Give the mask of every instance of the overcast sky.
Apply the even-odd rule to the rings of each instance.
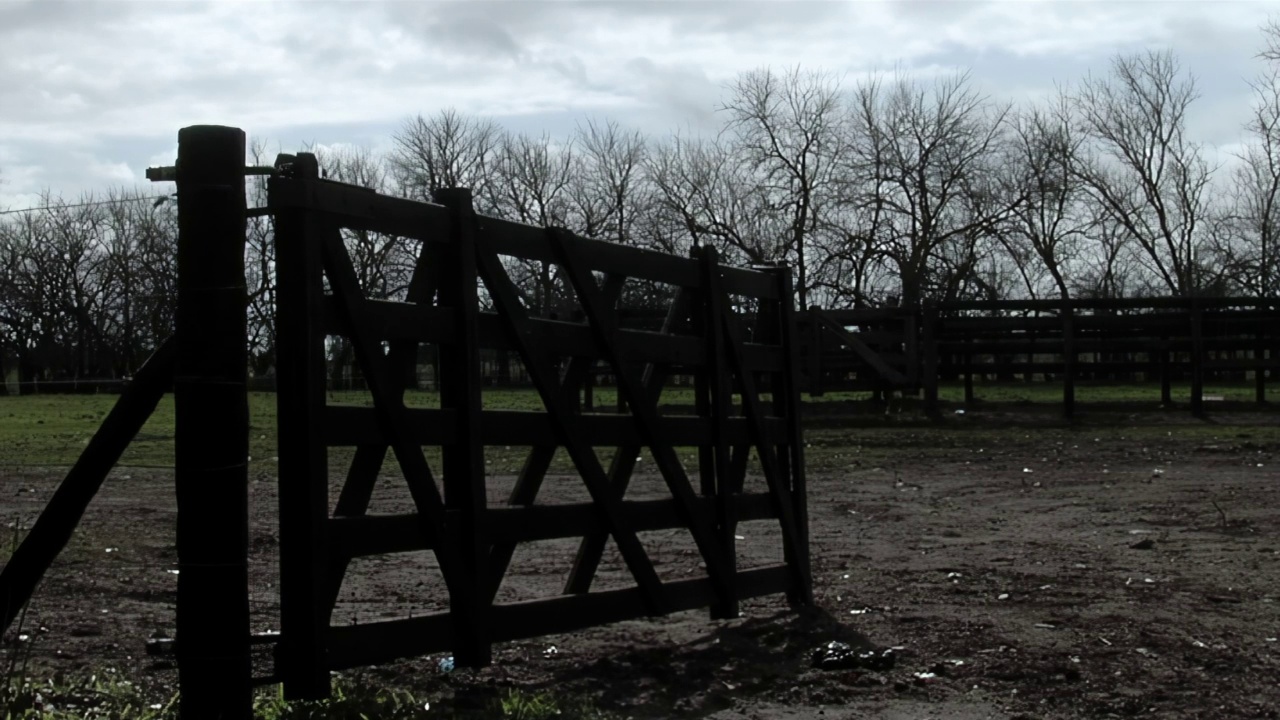
[[[1192,120],[1192,136],[1223,156],[1238,145],[1251,96],[1247,81],[1259,71],[1260,27],[1279,6],[1271,1],[1087,2],[893,0],[706,2],[668,0],[516,2],[249,2],[0,0],[0,209],[27,207],[46,188],[69,199],[113,186],[142,186],[147,165],[172,164],[178,128],[192,124],[231,124],[288,151],[309,143],[387,147],[391,133],[409,117],[449,107],[494,118],[510,129],[562,136],[582,118],[607,116],[660,137],[676,127],[710,129],[720,122],[714,111],[723,88],[737,73],[763,66],[826,69],[840,74],[846,87],[873,73],[896,69],[927,74],[970,68],[975,82],[991,97],[1027,102],[1052,91],[1054,83],[1075,82],[1090,70],[1103,74],[1115,53],[1171,47],[1198,81],[1202,96]]]

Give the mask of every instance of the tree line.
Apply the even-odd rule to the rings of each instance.
[[[1280,23],[1266,25],[1243,147],[1229,165],[1212,165],[1203,146],[1187,135],[1187,115],[1198,97],[1196,82],[1170,50],[1115,56],[1106,72],[1087,76],[1034,103],[997,102],[982,94],[966,71],[928,80],[904,74],[870,77],[847,86],[830,72],[796,69],[742,72],[725,91],[717,134],[650,137],[610,119],[585,120],[567,138],[509,132],[493,120],[448,109],[405,121],[386,154],[355,148],[317,152],[325,177],[425,201],[440,187],[470,187],[478,212],[541,226],[559,226],[590,237],[683,255],[694,245],[715,245],[728,262],[742,265],[783,261],[792,266],[800,306],[849,307],[912,305],[926,300],[1222,294],[1274,297],[1280,292]],[[68,203],[49,194],[38,209],[0,214],[0,370],[24,381],[129,376],[172,327],[176,285],[174,205],[122,189]],[[273,236],[269,219],[251,218],[246,258],[250,297],[250,345],[255,373],[269,373],[274,342]],[[393,299],[404,294],[419,246],[412,239],[348,231],[346,241],[366,295]],[[553,264],[531,263],[511,267],[532,313],[564,312],[571,294]],[[670,289],[628,286],[627,304],[662,306]],[[256,144],[252,164],[271,164],[265,144]],[[250,204],[265,204],[265,185],[256,182]],[[330,351],[339,362],[351,352],[337,341]]]

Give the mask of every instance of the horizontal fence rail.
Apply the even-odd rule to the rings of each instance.
[[[936,412],[938,382],[963,378],[966,402],[973,400],[974,378],[1041,379],[1062,383],[1065,413],[1072,414],[1076,382],[1120,380],[1160,383],[1162,403],[1169,404],[1174,380],[1190,380],[1192,412],[1203,413],[1205,380],[1253,377],[1256,402],[1265,402],[1267,379],[1274,381],[1280,369],[1280,298],[1171,298],[972,301],[928,303],[918,308],[882,308],[862,310],[826,310],[814,307],[800,316],[799,331],[806,387],[812,396],[838,390],[923,391],[927,411]]]

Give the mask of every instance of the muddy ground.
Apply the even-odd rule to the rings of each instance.
[[[581,696],[623,717],[798,718],[1097,718],[1101,717],[1222,718],[1277,717],[1280,710],[1280,415],[1240,413],[1201,423],[1172,412],[1085,417],[1073,427],[1032,415],[971,411],[936,426],[916,421],[819,418],[808,432],[811,537],[816,607],[795,613],[775,597],[746,602],[740,620],[713,621],[700,611],[497,646],[492,667],[441,674],[438,655],[363,670],[378,682],[411,687],[437,705],[478,703],[511,687]],[[67,550],[51,571],[20,627],[6,636],[3,661],[24,657],[32,673],[103,671],[107,666],[163,692],[175,679],[171,657],[147,655],[147,638],[172,632],[177,575],[171,474],[157,470],[117,468]],[[445,598],[429,557],[408,554],[358,561],[342,593],[333,622],[365,622],[444,608]],[[277,628],[273,468],[269,459],[253,463],[252,556],[254,632]],[[499,601],[519,600],[558,593],[577,544],[558,540],[521,549]],[[0,515],[6,523],[29,523],[66,470],[0,469]],[[895,648],[891,670],[821,670],[810,667],[810,651],[833,639],[864,647]],[[665,580],[701,572],[692,543],[673,532],[641,535]],[[739,530],[742,568],[780,559],[778,532],[768,523],[748,523]],[[549,482],[543,501],[584,500],[578,481],[567,476]],[[607,558],[595,587],[622,587],[628,579],[616,556]],[[389,469],[378,512],[407,507]],[[631,496],[658,497],[659,483],[649,476]],[[497,502],[511,479],[497,474],[490,495]]]

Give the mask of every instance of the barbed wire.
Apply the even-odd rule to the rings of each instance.
[[[55,210],[120,204],[130,202],[168,200],[171,195],[157,195],[131,198],[124,198],[109,200],[93,201],[70,204],[62,204],[4,210],[0,210],[0,215],[4,215]]]

